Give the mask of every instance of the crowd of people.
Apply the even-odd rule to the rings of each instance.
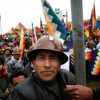
[[[22,60],[20,58],[21,51],[19,47],[20,43],[20,38],[19,36],[14,38],[4,38],[3,36],[1,37],[0,38],[0,100],[7,100],[7,99],[9,95],[12,91],[15,86],[20,82],[26,79],[27,75],[28,77],[26,70],[25,72],[25,68],[26,64],[30,61],[27,58],[26,53],[27,53],[26,51]],[[25,35],[25,48],[27,51],[32,44],[31,41],[28,37],[29,36]]]
[[[12,38],[4,39],[3,36],[0,40],[0,100],[99,100],[100,90],[99,88],[93,89],[80,85],[76,85],[75,82],[75,75],[69,70],[60,68],[64,65],[64,64],[68,62],[68,57],[64,48],[65,48],[63,44],[56,38],[52,36],[46,35],[40,37],[34,46],[32,46],[32,42],[28,35],[25,35],[25,52],[22,60],[20,60],[20,57],[21,51],[19,47],[20,41],[20,37],[15,37],[17,38],[11,39]],[[95,37],[95,41],[91,38],[89,38],[84,48],[86,53],[87,52],[88,52],[95,49],[99,49],[99,47],[100,35],[96,34]],[[70,66],[65,66],[68,67]]]

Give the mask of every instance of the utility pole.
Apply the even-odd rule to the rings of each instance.
[[[74,57],[75,71],[76,84],[86,85],[86,73],[85,62],[85,58],[84,43],[84,37],[83,22],[83,11],[82,4],[82,0],[71,0],[71,5],[72,19],[73,34],[74,53]]]

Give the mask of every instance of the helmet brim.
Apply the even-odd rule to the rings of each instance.
[[[30,51],[27,55],[28,59],[31,61],[36,57],[39,51],[44,51],[45,50],[52,51],[56,53],[57,53],[58,56],[61,60],[61,64],[63,64],[67,62],[68,61],[68,57],[65,53],[51,50],[45,49],[38,49]]]

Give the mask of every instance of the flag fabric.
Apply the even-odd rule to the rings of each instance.
[[[48,30],[50,34],[56,36],[54,37],[60,38],[61,42],[64,43],[65,38],[66,40],[67,33],[66,29],[60,20],[55,13],[50,5],[47,1],[48,0],[41,0],[43,9],[44,16],[47,24]]]
[[[90,22],[90,26],[92,34],[92,37],[94,37],[94,31],[96,31],[97,25],[96,15],[95,6],[95,2],[94,2],[91,14]]]
[[[85,20],[83,24],[84,26],[85,29],[89,24],[89,20]]]
[[[89,21],[84,21],[83,25],[84,23],[84,34],[87,38],[90,37],[91,37],[91,35],[89,29]]]
[[[20,56],[20,60],[22,60],[24,55],[25,45],[25,40],[24,35],[24,31],[25,30],[21,29],[21,33],[20,46],[21,53]]]
[[[94,75],[100,75],[100,50],[98,49],[94,50],[90,52],[87,52],[86,55],[87,58],[90,63],[90,64],[91,65],[87,66],[91,68],[91,74]]]
[[[87,74],[91,73],[93,75],[100,75],[100,50],[98,49],[94,49],[96,50],[93,50],[89,52],[85,53],[87,59],[89,63],[88,66],[85,67],[90,67],[85,69],[91,69],[89,71],[91,72],[87,72]],[[70,56],[70,71],[74,73],[74,56],[72,53]]]
[[[21,34],[21,30],[26,31],[26,30],[25,26],[21,23],[19,23],[15,28],[15,29],[19,34],[20,35]]]
[[[95,7],[95,3],[94,1],[93,6],[90,19],[89,21],[84,21],[84,33],[87,38],[90,37],[94,39],[94,35],[97,28],[97,24],[96,15]]]
[[[97,27],[100,31],[100,21],[98,19],[97,22]]]
[[[73,38],[72,33],[69,38],[69,40],[67,46],[66,51],[70,51],[70,49],[73,49]],[[71,32],[72,32],[72,31],[71,30]]]
[[[92,37],[92,33],[91,26],[89,23],[89,26],[88,24],[86,28],[85,26],[84,33],[87,38]]]
[[[92,10],[91,17],[90,21],[92,26],[92,29],[96,28],[96,21],[97,23],[96,17],[95,4],[95,2],[94,2]]]
[[[84,23],[84,34],[87,38],[92,37],[92,30],[91,26],[92,26],[90,22],[90,20],[86,21],[84,21],[83,25]]]
[[[7,33],[9,37],[14,38],[20,35],[15,31],[16,30],[12,27],[10,31],[8,32]]]

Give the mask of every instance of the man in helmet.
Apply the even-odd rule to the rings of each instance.
[[[7,64],[9,60],[10,60],[12,55],[12,51],[10,47],[7,47],[4,51],[5,64]]]
[[[28,58],[32,61],[34,68],[34,72],[25,80],[16,86],[13,91],[9,98],[9,100],[72,100],[72,99],[68,93],[64,91],[66,84],[75,84],[75,78],[73,74],[64,69],[60,69],[60,66],[66,62],[67,62],[68,58],[66,54],[63,53],[63,50],[61,42],[57,39],[52,36],[43,36],[38,40],[36,44],[33,48],[33,49],[29,51],[28,56]]]
[[[24,69],[23,63],[21,62],[19,58],[20,58],[21,50],[17,47],[16,46],[13,50],[12,55],[14,55],[10,58],[12,59],[8,61],[7,66],[7,70],[9,73],[13,73],[17,66],[18,67],[22,67],[20,68]]]
[[[88,52],[93,51],[91,50],[95,50],[95,44],[94,40],[91,39],[90,38],[85,46],[85,53]]]

